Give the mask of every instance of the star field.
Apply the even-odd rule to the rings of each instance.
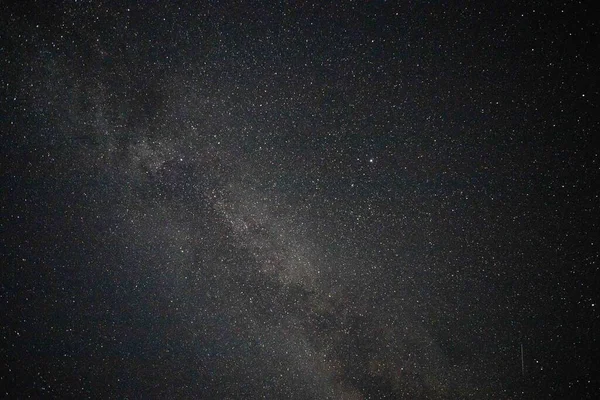
[[[2,208],[1,355],[0,393],[7,398],[366,399],[468,399],[595,398],[598,392],[598,276],[599,155],[592,138],[598,131],[598,27],[588,3],[507,2],[199,2],[195,5],[168,2],[104,1],[24,2],[0,3],[0,105]]]

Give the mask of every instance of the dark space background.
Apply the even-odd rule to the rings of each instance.
[[[589,2],[435,1],[308,2],[0,1],[1,255],[1,396],[6,398],[393,399],[469,399],[597,398],[599,364],[599,152],[593,141],[599,130],[598,19]]]

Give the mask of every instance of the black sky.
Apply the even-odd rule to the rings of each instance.
[[[594,398],[598,392],[599,212],[598,101],[598,23],[588,2],[382,2],[215,2],[0,1],[1,226],[2,395],[11,398],[90,398],[473,399]]]

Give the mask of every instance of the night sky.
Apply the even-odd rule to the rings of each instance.
[[[201,1],[178,5],[171,1],[0,1],[0,93],[1,275],[0,398],[351,399],[596,399],[600,355],[599,148],[592,141],[600,133],[598,17],[591,10],[593,2],[503,1],[306,2],[302,1]]]

